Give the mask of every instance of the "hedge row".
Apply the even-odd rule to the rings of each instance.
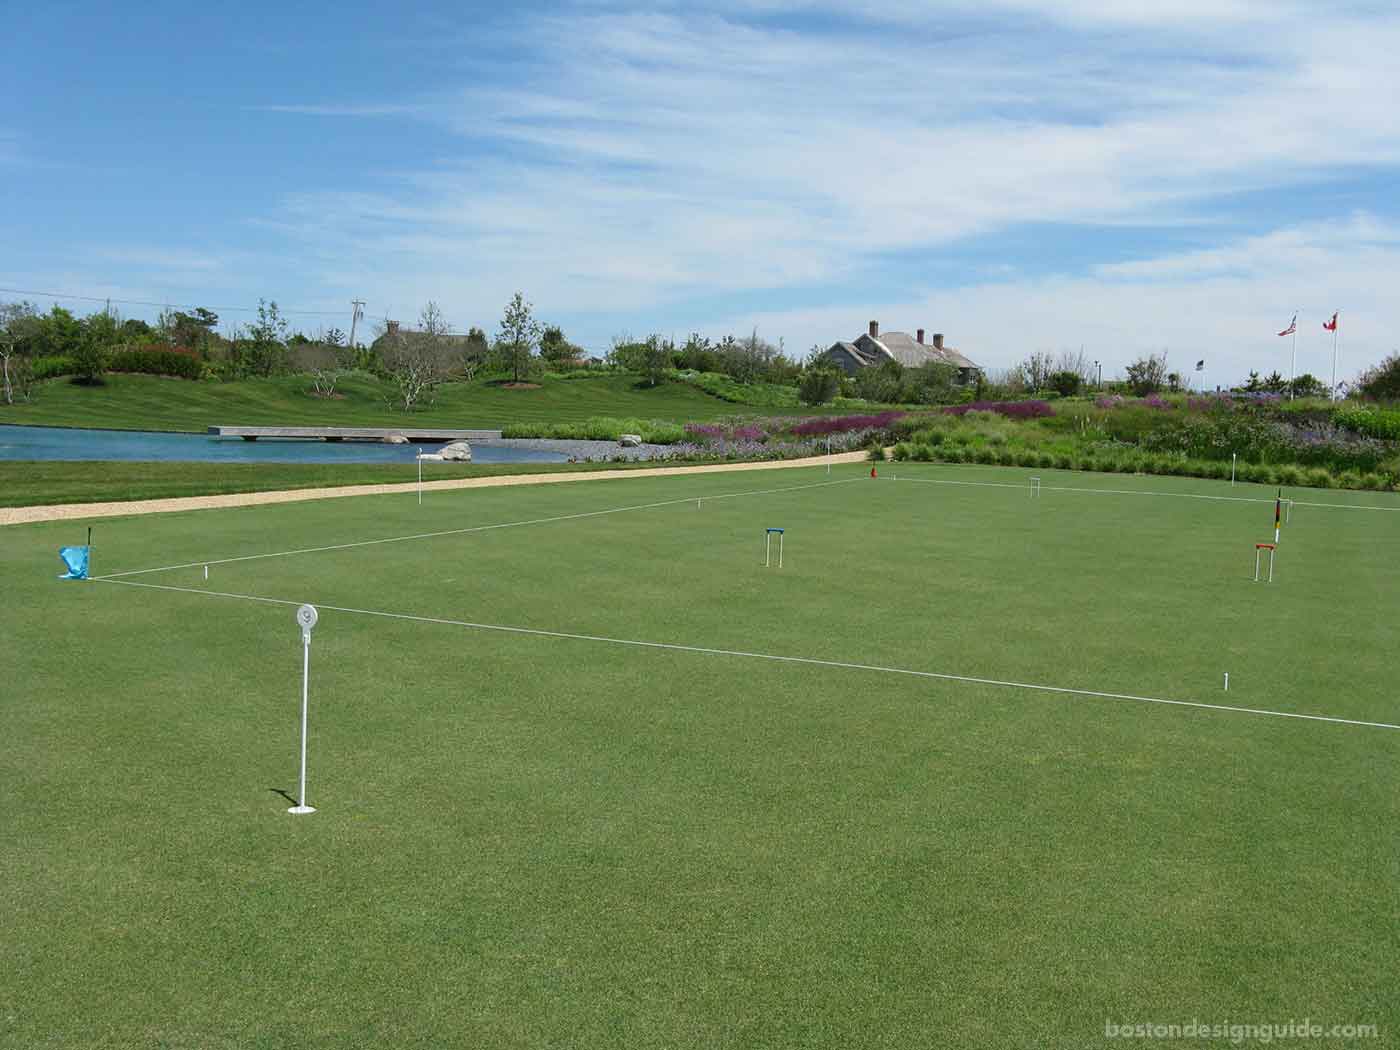
[[[894,446],[893,458],[897,461],[969,463],[1049,469],[1187,476],[1226,480],[1231,476],[1231,463],[1137,453],[1118,455],[1102,454],[1082,455],[987,447],[970,448],[909,442],[900,442]],[[1235,475],[1239,481],[1304,487],[1370,490],[1389,490],[1395,488],[1395,479],[1387,474],[1352,471],[1334,473],[1319,467],[1239,463]]]
[[[106,367],[111,372],[139,373],[197,379],[202,375],[203,366],[198,356],[191,351],[176,348],[170,349],[149,347],[115,352],[107,358]]]

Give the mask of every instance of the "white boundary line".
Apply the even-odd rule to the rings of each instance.
[[[1148,703],[1384,729],[1400,730],[1400,725],[1320,715],[1251,708],[1019,682],[849,662],[591,635],[549,630],[335,606],[313,602],[319,610],[406,621],[533,636],[710,655],[726,656],[879,673],[1114,700]],[[300,606],[298,601],[100,577],[95,577],[88,582],[110,582],[119,585],[288,606]]]
[[[1272,504],[1278,497],[1242,497],[1187,493],[1177,493],[1152,490],[1124,490],[1103,488],[1043,485],[1045,491],[1078,492],[1096,494],[1115,494],[1188,498],[1203,500],[1259,503]],[[984,487],[996,487],[1021,490],[1024,484],[964,481],[947,479],[882,477],[883,480],[948,485]],[[1285,498],[1285,503],[1290,501],[1299,506],[1323,507],[1345,509],[1400,512],[1400,507],[1380,507],[1361,505],[1318,502]]]
[[[664,501],[533,519],[353,542],[319,547],[298,549],[217,559],[203,559],[187,563],[126,571],[92,577],[93,580],[112,580],[129,576],[295,555],[344,550],[375,545],[474,533],[521,526],[543,524],[690,503],[694,495]],[[712,500],[788,492],[847,483],[865,479],[861,476],[801,485],[699,496],[705,500]]]

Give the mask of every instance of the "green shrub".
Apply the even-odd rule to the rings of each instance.
[[[1289,464],[1279,466],[1277,470],[1278,483],[1283,485],[1296,486],[1304,484],[1304,471],[1297,466]]]
[[[908,442],[901,441],[896,443],[893,447],[892,458],[895,461],[907,461],[915,458],[915,450],[916,446]]]
[[[1367,436],[1387,440],[1400,440],[1400,411],[1371,408],[1341,408],[1334,413],[1332,419],[1335,424],[1348,430]]]
[[[1305,473],[1304,484],[1310,487],[1319,488],[1333,488],[1335,483],[1331,474],[1325,468],[1309,468]]]
[[[74,374],[75,366],[73,359],[67,355],[47,355],[33,358],[31,362],[32,376],[35,381],[39,381]]]
[[[1388,487],[1383,476],[1373,472],[1369,472],[1361,474],[1361,485],[1364,489],[1371,490],[1382,490]]]
[[[1347,470],[1337,475],[1335,479],[1337,487],[1345,489],[1359,489],[1363,487],[1362,477],[1360,472],[1352,470]]]
[[[148,346],[134,349],[122,350],[112,353],[107,362],[107,371],[170,376],[191,379],[199,379],[203,371],[203,363],[193,351],[156,346]]]
[[[1074,469],[1074,460],[1068,453],[1057,453],[1053,455],[1053,466],[1055,469],[1066,470]]]
[[[938,450],[938,458],[945,462],[958,464],[967,462],[968,458],[966,449],[963,446],[944,446]]]

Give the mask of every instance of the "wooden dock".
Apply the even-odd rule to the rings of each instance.
[[[227,426],[208,426],[208,434],[220,437],[235,437],[254,442],[260,438],[275,439],[306,439],[332,442],[347,441],[371,441],[382,442],[393,435],[403,436],[408,442],[439,443],[496,440],[501,438],[501,430],[465,430],[432,428],[407,425],[401,427],[385,428],[305,427]]]

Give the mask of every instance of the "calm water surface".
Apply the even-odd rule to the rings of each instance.
[[[435,453],[441,445],[431,444],[388,445],[375,442],[328,442],[317,440],[272,440],[261,438],[253,443],[242,439],[171,433],[77,429],[0,425],[0,460],[93,460],[219,462],[340,463],[413,463],[418,450]],[[564,462],[568,457],[560,451],[512,447],[509,443],[491,444],[471,442],[474,463]]]

